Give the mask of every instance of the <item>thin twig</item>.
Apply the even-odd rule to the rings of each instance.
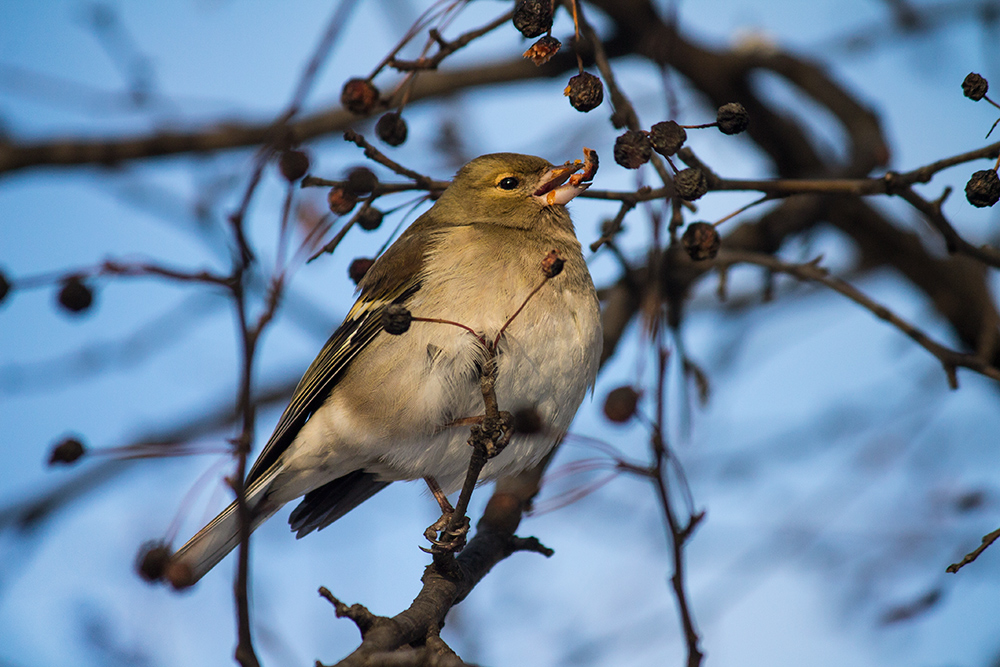
[[[963,557],[959,562],[950,565],[945,569],[949,573],[957,573],[961,568],[977,559],[979,555],[1000,538],[1000,528],[982,537],[981,545]]]
[[[955,351],[936,342],[923,332],[882,305],[876,302],[845,281],[830,275],[828,271],[816,262],[801,264],[791,264],[767,254],[746,251],[724,250],[717,256],[716,263],[720,268],[739,263],[755,264],[771,271],[791,275],[797,279],[820,283],[845,296],[870,311],[877,317],[891,324],[937,358],[945,371],[950,387],[954,389],[958,387],[956,368],[963,367],[1000,382],[1000,371],[980,355]]]

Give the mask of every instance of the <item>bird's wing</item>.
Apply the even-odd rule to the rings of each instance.
[[[343,322],[323,347],[298,384],[270,439],[249,471],[245,484],[248,488],[266,472],[279,458],[311,415],[321,406],[353,360],[382,332],[381,314],[391,303],[404,303],[421,288],[420,271],[423,262],[424,244],[411,234],[404,233],[373,265],[360,285],[361,295]],[[386,280],[387,275],[395,275],[396,281]]]

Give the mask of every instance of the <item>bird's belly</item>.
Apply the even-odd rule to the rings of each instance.
[[[301,494],[332,479],[362,468],[388,480],[407,480],[433,476],[448,493],[461,487],[470,461],[470,420],[485,413],[478,369],[486,359],[483,347],[470,332],[448,324],[416,322],[401,336],[381,335],[364,350],[321,408],[306,422],[284,457],[289,494]],[[503,452],[486,464],[481,480],[517,473],[538,463],[564,434],[594,377],[599,333],[596,306],[582,300],[579,306],[563,293],[557,309],[546,303],[540,311],[559,315],[535,316],[527,308],[504,334],[497,357],[499,365],[495,389],[500,411],[535,410],[543,428],[534,434],[515,434]],[[481,330],[498,332],[503,323],[486,322]],[[393,367],[379,362],[384,359],[396,359]],[[365,373],[351,372],[364,367]]]

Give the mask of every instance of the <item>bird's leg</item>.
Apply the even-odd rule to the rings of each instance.
[[[438,519],[425,530],[424,535],[433,544],[438,545],[438,534],[447,528],[454,514],[455,510],[440,486],[434,478],[427,476],[424,480],[432,494],[438,503],[442,513],[439,519]]]

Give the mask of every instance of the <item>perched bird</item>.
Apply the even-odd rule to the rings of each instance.
[[[395,480],[434,479],[446,494],[460,488],[470,461],[469,422],[484,412],[479,370],[488,355],[481,341],[498,340],[495,392],[500,410],[534,409],[543,427],[533,434],[515,433],[502,453],[488,461],[479,480],[514,474],[537,464],[564,434],[596,376],[602,340],[598,299],[565,204],[586,189],[596,169],[596,153],[586,150],[587,160],[556,167],[541,158],[507,153],[484,155],[463,166],[440,198],[377,259],[359,283],[359,299],[301,379],[274,432],[246,477],[246,496],[253,530],[287,503],[305,496],[288,519],[298,538],[330,524]],[[234,502],[169,558],[172,584],[181,587],[195,583],[238,544],[239,523]],[[477,334],[454,324],[415,321],[403,335],[392,335],[383,329],[382,314],[389,304],[402,304],[416,317],[445,320],[463,325]],[[554,249],[564,261],[563,270],[524,302],[543,280],[542,260]]]

